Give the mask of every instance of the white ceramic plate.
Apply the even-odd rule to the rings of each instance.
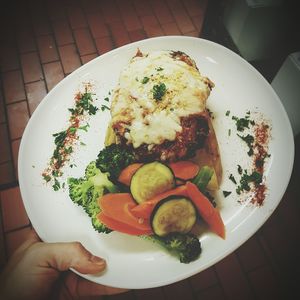
[[[19,179],[21,191],[27,213],[36,231],[44,241],[53,242],[80,241],[90,251],[105,258],[107,262],[107,270],[103,275],[85,277],[98,283],[121,288],[148,288],[162,286],[184,279],[205,269],[219,261],[237,248],[257,231],[277,207],[285,191],[291,174],[294,155],[294,145],[291,127],[286,113],[278,97],[264,78],[247,62],[231,51],[215,43],[197,38],[169,36],[149,39],[134,43],[114,50],[95,59],[77,70],[60,82],[43,100],[31,118],[24,133],[19,152]],[[52,134],[66,129],[69,114],[68,109],[73,106],[74,95],[80,88],[83,82],[92,81],[98,98],[103,100],[116,85],[120,71],[135,53],[138,47],[143,52],[161,49],[180,50],[191,56],[196,62],[202,74],[209,77],[216,85],[208,101],[208,106],[215,116],[214,124],[220,147],[224,171],[224,179],[217,197],[221,213],[226,226],[227,238],[223,240],[208,231],[201,238],[203,252],[198,260],[189,264],[182,264],[156,246],[140,238],[114,232],[108,235],[95,233],[91,225],[90,220],[81,208],[73,204],[69,198],[67,190],[54,191],[43,183],[41,174],[45,168],[54,149]],[[224,116],[228,109],[232,115],[243,116],[247,110],[262,112],[272,125],[272,137],[269,147],[271,157],[268,161],[265,174],[268,192],[262,208],[240,203],[234,191],[227,199],[222,196],[222,190],[235,190],[234,186],[228,178],[229,174],[235,172],[237,164],[244,166],[248,159],[247,150],[233,133],[229,138],[227,130],[235,128],[231,118]],[[81,140],[86,143],[86,147],[77,147],[73,158],[78,168],[65,168],[65,176],[82,176],[86,165],[97,156],[99,150],[103,148],[104,136],[110,112],[100,112],[89,121],[91,127],[87,133],[82,134]]]

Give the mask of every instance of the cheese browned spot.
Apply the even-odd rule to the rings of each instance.
[[[208,78],[201,75],[194,61],[187,55],[179,51],[156,51],[146,54],[138,51],[138,55],[134,56],[130,62],[121,72],[118,85],[114,92],[111,107],[111,125],[117,137],[116,142],[128,145],[136,152],[141,159],[159,159],[165,161],[178,159],[190,156],[195,153],[196,149],[201,147],[208,133],[206,101],[214,85]]]

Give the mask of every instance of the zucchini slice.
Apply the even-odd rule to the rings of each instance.
[[[145,164],[136,171],[132,177],[130,184],[130,190],[132,195],[136,202],[140,204],[144,202],[161,193],[171,189],[175,187],[175,179],[172,171],[169,167],[162,163],[156,161],[149,163]]]
[[[150,218],[152,229],[155,234],[159,236],[164,236],[172,232],[187,233],[190,231],[196,222],[197,218],[197,211],[194,205],[190,199],[183,197],[171,196],[164,199],[157,204],[154,209],[152,213]]]

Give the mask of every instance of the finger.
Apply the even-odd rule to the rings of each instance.
[[[113,295],[123,293],[129,291],[128,289],[115,288],[106,286],[89,281],[83,278],[81,278],[74,273],[70,273],[66,279],[65,283],[73,297],[87,297],[92,296],[109,295]]]
[[[25,240],[14,252],[10,258],[5,268],[5,272],[7,272],[9,273],[22,258],[27,249],[31,247],[31,246],[39,241],[41,241],[40,240],[35,231],[32,229],[28,234]]]
[[[83,274],[95,274],[101,272],[105,269],[106,265],[105,261],[101,258],[93,255],[78,242],[73,242],[71,243],[55,243],[41,244],[40,247],[42,248],[37,251],[38,258],[41,264],[45,266],[50,266],[60,271],[65,271],[72,268],[79,272]]]

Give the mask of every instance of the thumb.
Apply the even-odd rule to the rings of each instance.
[[[51,267],[56,269],[59,271],[65,271],[72,268],[79,272],[83,274],[93,274],[98,273],[104,270],[106,266],[105,260],[99,257],[92,255],[81,243],[77,242],[73,242],[71,243],[48,243],[39,245],[42,247],[39,255],[41,255],[39,261],[44,263],[46,267]]]

